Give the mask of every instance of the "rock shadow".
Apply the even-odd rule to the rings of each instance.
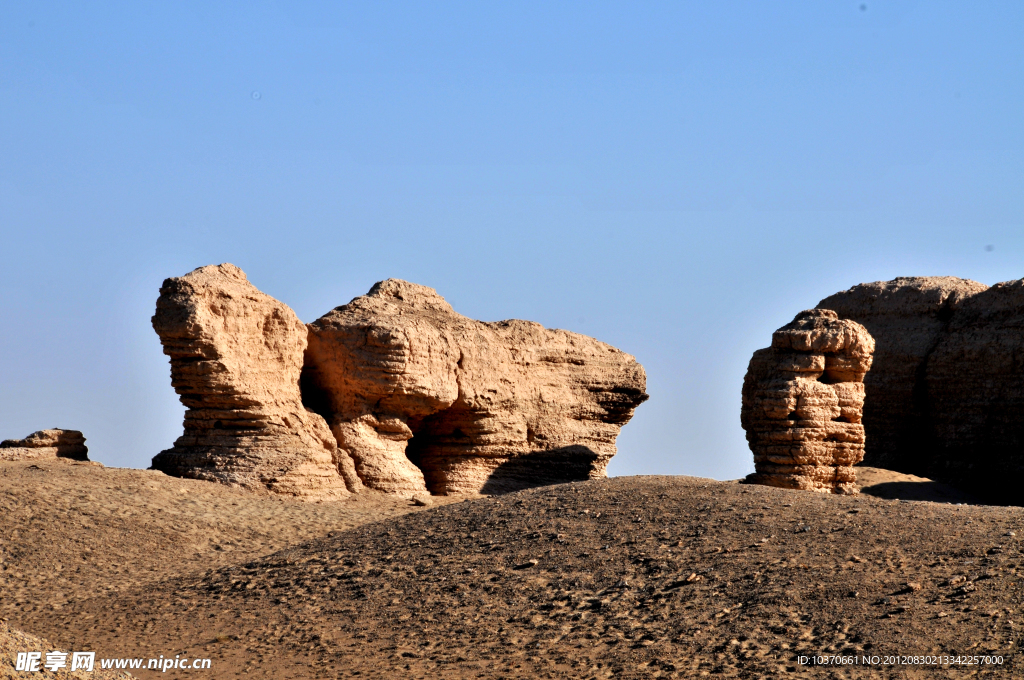
[[[867,495],[890,500],[925,501],[959,504],[991,504],[983,499],[965,490],[943,482],[884,469],[865,466],[856,468],[861,493]]]
[[[921,482],[888,482],[861,488],[861,493],[879,498],[894,500],[921,501],[928,501],[942,503],[967,504],[983,504],[980,500],[974,496],[941,482],[933,481],[923,481]]]
[[[598,454],[588,447],[580,445],[573,445],[553,449],[546,451],[524,453],[509,459],[501,464],[491,472],[482,488],[481,493],[492,495],[499,495],[536,487],[590,480],[600,472],[596,464],[599,458]]]

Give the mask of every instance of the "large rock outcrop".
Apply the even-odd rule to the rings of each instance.
[[[591,338],[525,321],[478,322],[457,314],[434,290],[395,279],[376,284],[369,294],[336,309],[306,328],[286,305],[256,290],[236,266],[208,266],[164,282],[152,322],[171,361],[173,385],[187,408],[184,435],[153,459],[153,468],[175,475],[211,480],[310,498],[337,497],[365,486],[391,493],[498,493],[525,487],[604,476],[619,430],[646,398],[644,370],[633,357]]]
[[[884,282],[862,284],[822,300],[818,307],[836,310],[840,317],[862,323],[876,339],[875,364],[866,378],[864,420],[867,436],[866,464],[944,481],[969,491],[988,502],[1022,504],[1024,480],[1024,279],[991,286],[955,277],[906,277]]]
[[[88,460],[88,449],[85,444],[85,438],[80,431],[57,429],[48,429],[35,432],[23,439],[17,440],[5,440],[0,443],[0,461],[27,460],[53,458],[65,458],[82,461]]]
[[[530,486],[604,476],[606,465],[615,452],[615,436],[645,399],[645,372],[633,357],[595,339],[518,320],[484,323],[459,315],[433,289],[394,279],[378,283],[366,294],[312,322],[302,383],[306,402],[326,417],[341,449],[350,454],[365,485],[391,492],[429,491],[435,494],[470,492],[497,493]]]
[[[346,452],[339,450],[325,421],[302,405],[299,384],[308,330],[289,307],[253,287],[239,268],[229,264],[202,267],[184,276],[164,281],[152,323],[170,360],[172,384],[186,408],[183,434],[172,447],[153,458],[153,468],[175,476],[203,479],[312,499],[340,497],[361,486]]]
[[[754,352],[743,384],[741,422],[754,455],[756,472],[749,481],[778,487],[846,494],[856,493],[854,465],[863,459],[865,435],[861,421],[864,401],[864,376],[871,367],[874,341],[865,328],[857,323],[839,319],[835,311],[816,309],[802,312],[790,323],[774,332],[771,347]]]
[[[926,395],[931,429],[929,456],[914,460],[915,466],[925,469],[934,477],[958,484],[991,502],[1024,504],[1024,336],[1024,279],[996,284],[968,298],[958,307],[948,327],[928,359],[922,392]]]
[[[864,464],[924,476],[935,453],[932,411],[925,376],[932,354],[946,333],[955,313],[966,300],[987,288],[984,284],[954,277],[901,277],[890,281],[861,284],[828,297],[818,304],[817,308],[834,310],[841,319],[850,319],[864,326],[876,341],[872,369],[864,378],[866,394],[863,419],[867,437]]]

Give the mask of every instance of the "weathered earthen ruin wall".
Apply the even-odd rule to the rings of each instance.
[[[872,369],[865,377],[864,424],[867,434],[864,464],[914,474],[921,474],[928,458],[934,454],[928,393],[924,385],[924,374],[932,354],[947,330],[955,312],[965,300],[987,288],[983,284],[954,277],[902,277],[890,281],[861,284],[828,297],[818,303],[818,308],[834,310],[840,318],[853,320],[865,327],[876,341]]]
[[[209,480],[307,498],[341,497],[360,486],[349,458],[338,448],[324,420],[303,406],[298,386],[308,331],[290,308],[253,287],[240,269],[230,264],[202,267],[182,277],[167,279],[162,286],[153,325],[170,360],[172,384],[186,408],[183,434],[171,448],[154,457],[152,467],[170,475]]]
[[[779,487],[853,495],[857,491],[853,466],[863,458],[865,434],[861,422],[864,399],[864,377],[871,366],[874,343],[869,333],[858,323],[838,319],[836,312],[820,309],[803,311],[790,323],[774,332],[771,347],[754,352],[743,384],[741,422],[754,455],[756,473],[749,481]]]
[[[951,480],[964,479],[972,489],[982,490],[986,497],[995,501],[1024,504],[1024,345],[1024,279],[997,284],[967,299],[958,310],[927,363],[924,390],[928,396],[936,454],[930,466],[935,476]]]
[[[541,484],[601,477],[614,452],[616,435],[646,397],[644,370],[633,357],[589,337],[520,320],[484,323],[459,315],[432,289],[398,280],[388,280],[375,285],[370,292],[312,322],[303,383],[305,395],[328,420],[340,446],[350,453],[365,485],[394,493],[427,490],[433,493],[500,492]]]
[[[65,458],[82,461],[88,461],[88,449],[85,444],[85,438],[81,431],[57,429],[48,429],[35,432],[23,439],[15,440],[5,440],[0,443],[0,461],[6,461],[54,458]]]
[[[173,475],[213,480],[310,498],[334,497],[365,486],[391,493],[497,493],[525,487],[604,476],[620,428],[646,398],[644,370],[633,357],[591,338],[525,321],[478,322],[459,315],[432,289],[398,280],[379,282],[369,293],[325,315],[306,329],[288,307],[255,289],[236,266],[208,266],[164,282],[153,323],[171,361],[172,383],[187,408],[184,433],[173,448],[154,457],[153,467]]]
[[[875,364],[865,379],[866,395],[864,418],[867,439],[866,464],[945,481],[973,492],[989,502],[1024,504],[1020,489],[1024,481],[1024,279],[991,286],[953,277],[913,277],[859,285],[823,300],[818,307],[836,310],[840,317],[862,323],[876,339]]]

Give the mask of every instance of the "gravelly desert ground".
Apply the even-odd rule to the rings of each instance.
[[[0,462],[0,611],[0,617],[20,618],[32,614],[46,617],[71,601],[150,584],[174,575],[232,564],[273,552],[291,544],[418,509],[409,501],[371,492],[337,503],[313,504],[289,500],[270,494],[257,494],[206,482],[168,477],[161,472],[105,467],[53,458],[47,461]],[[437,498],[434,503],[443,503],[451,499]]]
[[[420,512],[408,502],[374,496],[332,505],[303,504],[140,471],[104,469],[58,462],[43,471],[19,462],[0,466],[0,506],[5,514],[0,611],[14,626],[69,647],[95,649],[108,656],[143,656],[181,652],[214,659],[212,677],[594,678],[703,677],[1012,677],[1024,674],[1017,650],[1023,509],[821,495],[686,477],[631,477],[547,487],[499,497],[461,500]],[[809,667],[798,664],[798,656],[839,653],[862,655],[1001,655],[1002,666]]]

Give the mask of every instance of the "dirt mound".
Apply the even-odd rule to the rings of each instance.
[[[827,495],[685,477],[636,477],[587,481],[462,502],[326,535],[262,558],[239,555],[232,563],[178,565],[181,576],[71,602],[59,611],[35,610],[22,615],[22,626],[74,644],[89,644],[110,654],[182,651],[213,659],[216,677],[279,677],[538,678],[764,677],[786,672],[809,677],[963,677],[964,667],[843,667],[826,670],[798,665],[799,655],[998,655],[1003,665],[970,667],[994,678],[1021,674],[1013,630],[1021,606],[1018,585],[1023,509],[893,501],[867,496]],[[273,500],[278,507],[319,507]]]
[[[155,471],[104,468],[97,463],[77,463],[58,458],[44,461],[0,462],[0,615],[26,631],[40,632],[24,621],[45,620],[73,601],[150,585],[176,575],[229,565],[277,551],[286,546],[420,508],[408,500],[368,491],[335,503],[309,503],[265,492],[254,493],[209,482],[171,477]],[[61,628],[49,627],[46,633],[55,641],[64,642]],[[444,504],[449,499],[435,497],[434,504]]]

